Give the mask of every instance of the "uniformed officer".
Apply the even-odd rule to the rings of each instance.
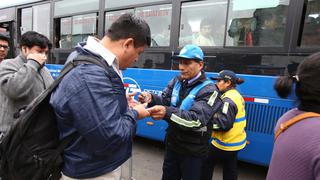
[[[217,77],[212,78],[210,79],[216,80],[216,84],[219,89],[223,94],[221,97],[223,104],[221,110],[213,116],[213,127],[212,138],[210,142],[210,145],[208,157],[205,161],[203,168],[202,175],[202,180],[211,180],[213,174],[214,166],[219,162],[223,164],[223,180],[237,180],[237,155],[238,151],[244,148],[246,144],[246,134],[245,130],[246,124],[246,120],[245,103],[243,98],[239,92],[235,89],[237,84],[240,84],[244,82],[244,79],[238,78],[234,72],[229,70],[224,70],[219,73]]]
[[[148,102],[150,107],[149,111],[155,120],[163,119],[167,121],[168,125],[165,142],[166,146],[165,158],[164,159],[162,180],[200,180],[202,164],[204,159],[207,154],[207,148],[211,133],[211,128],[210,118],[220,109],[221,103],[219,96],[219,92],[215,84],[207,78],[203,70],[204,62],[203,63],[204,55],[202,51],[198,46],[192,45],[187,45],[181,50],[179,55],[172,57],[179,62],[180,75],[171,80],[161,96],[144,92],[139,95],[140,102]]]

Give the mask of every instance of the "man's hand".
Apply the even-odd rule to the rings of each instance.
[[[146,92],[141,92],[138,97],[138,101],[142,103],[150,103],[152,99],[152,95],[150,93]]]
[[[150,115],[149,111],[146,109],[147,103],[142,104],[136,105],[132,108],[138,112],[138,119],[143,119],[141,118],[149,117]]]
[[[47,55],[44,53],[30,53],[29,55],[28,53],[27,59],[31,59],[39,63],[41,67],[43,65],[44,65],[47,59]]]
[[[147,109],[149,111],[150,115],[154,120],[158,120],[163,119],[166,113],[166,109],[165,106],[157,105],[156,105],[152,107]]]
[[[126,97],[129,107],[132,108],[137,105],[140,104],[139,102],[134,99],[134,97],[136,94],[136,92],[132,92],[134,93],[130,93],[126,94]]]

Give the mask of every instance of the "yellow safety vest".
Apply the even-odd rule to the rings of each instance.
[[[227,97],[233,101],[236,105],[238,110],[236,116],[233,126],[230,130],[226,131],[213,131],[212,134],[212,139],[211,143],[216,147],[222,150],[229,151],[235,151],[243,149],[246,145],[246,134],[245,130],[246,124],[246,120],[245,103],[243,98],[237,90],[233,89],[231,89],[223,94],[221,97],[223,99]],[[224,108],[228,108],[228,103],[224,103],[223,109]]]

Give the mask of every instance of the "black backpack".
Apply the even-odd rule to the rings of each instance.
[[[61,166],[63,161],[62,157],[62,153],[64,149],[76,134],[71,134],[60,142],[54,111],[49,103],[52,91],[56,88],[66,74],[77,65],[82,64],[95,64],[100,66],[107,70],[109,68],[106,62],[97,58],[90,56],[78,55],[75,59],[67,64],[62,70],[59,77],[53,82],[53,84],[28,105],[21,115],[7,133],[1,140],[0,147],[0,156],[1,160],[0,165],[0,177],[5,180],[56,180],[60,179],[61,173]]]

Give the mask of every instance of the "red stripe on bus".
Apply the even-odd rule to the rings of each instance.
[[[244,97],[244,100],[250,102],[254,102],[254,98],[246,97]]]

